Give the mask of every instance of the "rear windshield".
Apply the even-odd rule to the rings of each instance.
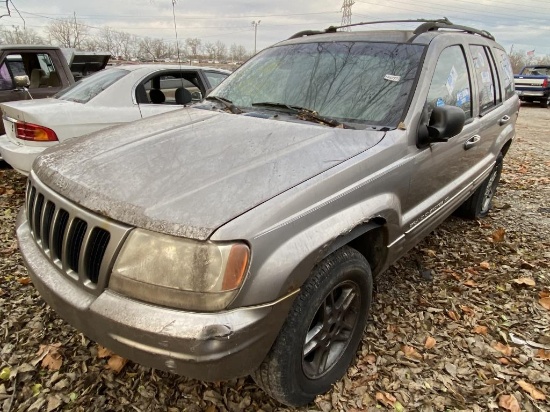
[[[106,69],[88,77],[61,91],[54,97],[63,100],[71,101],[79,103],[86,103],[123,77],[130,73],[128,70],[118,69]]]
[[[425,46],[408,44],[358,42],[318,42],[277,46],[266,50],[255,57],[222,83],[211,95],[229,100],[242,109],[254,109],[258,102],[269,102],[301,107],[313,110],[322,116],[357,125],[367,125],[396,127],[404,111],[413,86]]]

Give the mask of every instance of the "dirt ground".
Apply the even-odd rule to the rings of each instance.
[[[408,411],[550,411],[550,110],[524,104],[520,112],[517,138],[505,160],[503,175],[493,211],[482,221],[468,221],[451,217],[410,253],[389,269],[379,281],[370,320],[356,361],[347,374],[330,392],[317,398],[314,404],[297,410],[377,411],[381,410]],[[218,383],[203,383],[127,362],[89,340],[59,318],[41,299],[35,290],[22,263],[14,235],[15,216],[23,201],[25,180],[4,165],[0,171],[0,408],[3,412],[71,410],[80,411],[278,411],[289,410],[268,397],[248,378]]]

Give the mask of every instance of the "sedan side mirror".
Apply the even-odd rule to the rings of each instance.
[[[465,122],[465,115],[463,109],[455,106],[442,106],[438,107],[435,107],[430,116],[428,124],[421,123],[418,132],[418,139],[417,146],[420,148],[428,146],[432,143],[439,142],[446,142],[451,138],[459,134],[463,129]]]
[[[30,81],[28,76],[26,75],[22,75],[18,76],[14,76],[14,82],[16,87],[19,88],[28,88],[30,84]]]

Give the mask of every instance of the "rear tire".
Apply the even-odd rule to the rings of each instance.
[[[492,202],[493,198],[496,193],[502,170],[503,157],[500,153],[495,164],[490,174],[476,191],[456,210],[455,214],[461,217],[471,219],[475,219],[485,217],[489,212],[492,206]]]
[[[289,406],[301,406],[314,400],[315,396],[329,390],[332,384],[343,376],[354,358],[365,327],[372,297],[372,276],[368,262],[357,250],[345,246],[318,263],[303,286],[271,350],[260,366],[252,375],[257,384],[272,397]]]
[[[540,101],[540,107],[544,108],[548,108],[550,101],[550,95],[548,96],[543,97],[543,100]]]

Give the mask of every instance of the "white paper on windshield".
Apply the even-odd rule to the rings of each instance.
[[[449,95],[453,96],[453,92],[455,88],[456,82],[458,75],[457,71],[453,65],[449,74],[446,85]]]

